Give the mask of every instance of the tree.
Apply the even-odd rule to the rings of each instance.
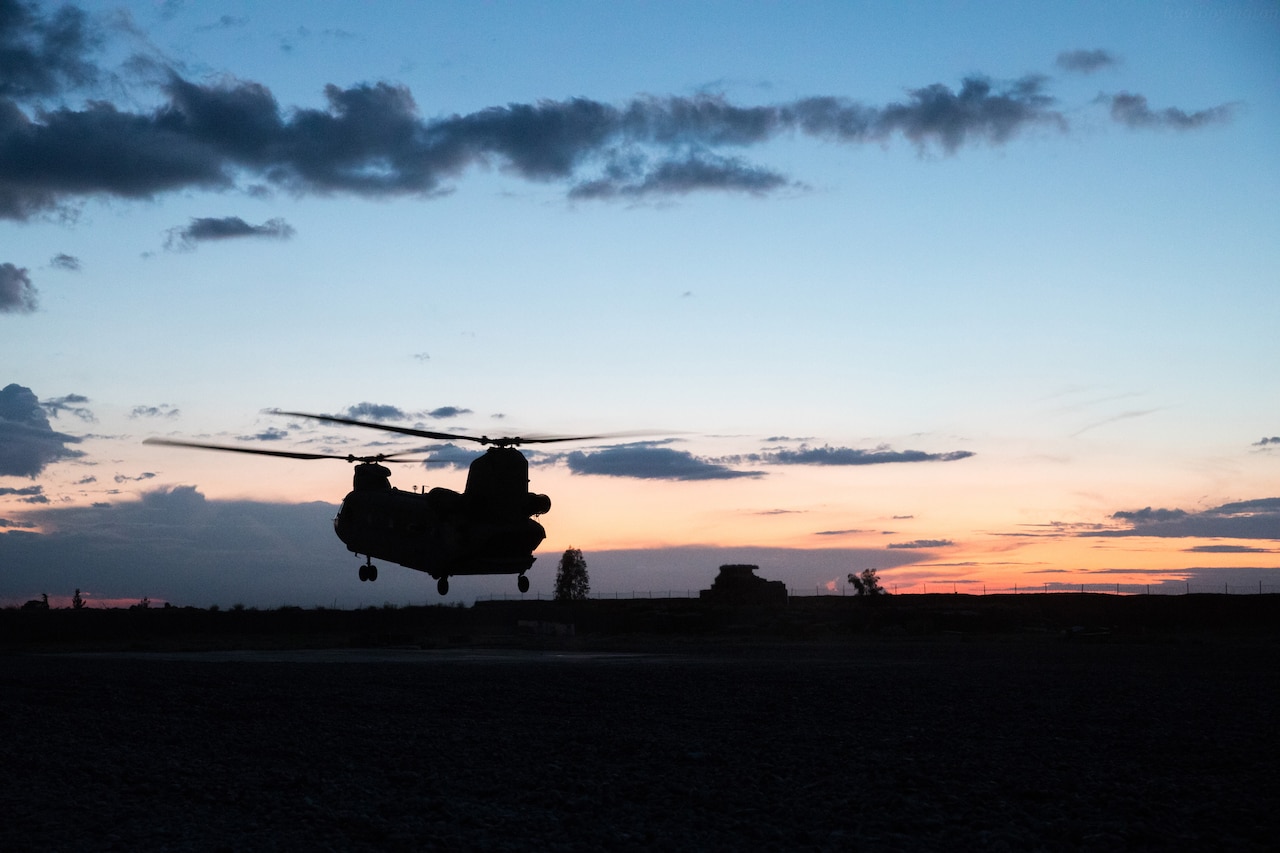
[[[882,587],[876,569],[872,568],[866,568],[859,574],[849,573],[848,582],[853,585],[858,596],[871,596],[887,594],[886,590]]]
[[[562,601],[585,600],[589,595],[589,581],[586,561],[579,549],[569,548],[564,553],[558,565],[554,588],[554,600]]]
[[[81,595],[81,591],[77,587],[71,605],[74,610],[83,609],[86,605],[86,603]]]

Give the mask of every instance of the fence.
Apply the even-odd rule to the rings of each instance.
[[[885,591],[902,595],[921,594],[963,593],[969,595],[1071,593],[1127,595],[1163,595],[1218,594],[1238,595],[1280,594],[1280,584],[1232,584],[1212,585],[1185,583],[1139,584],[1069,584],[1060,582],[997,588],[979,584],[955,582],[924,582],[913,585],[888,584]],[[633,590],[588,594],[590,600],[668,599],[697,599],[700,592],[692,590],[638,591]],[[822,585],[812,589],[788,588],[789,598],[814,597],[839,597],[852,594],[843,586],[833,589]],[[555,600],[552,593],[535,592],[526,594],[502,593],[477,596],[476,601]]]

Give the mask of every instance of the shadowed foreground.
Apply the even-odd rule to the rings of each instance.
[[[1279,830],[1275,709],[1280,698],[1280,646],[1257,638],[1105,644],[935,637],[742,645],[718,640],[655,643],[651,652],[617,655],[548,650],[508,653],[401,650],[384,662],[304,662],[225,659],[226,655],[0,655],[0,811],[0,849],[276,850],[281,849],[919,849],[1268,849]]]

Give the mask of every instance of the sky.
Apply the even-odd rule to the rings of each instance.
[[[560,553],[581,548],[597,593],[695,592],[710,585],[719,564],[750,562],[799,593],[847,592],[846,575],[873,567],[893,592],[1063,589],[1280,591],[1280,153],[1280,8],[1275,3],[659,2],[0,2],[0,605],[81,593],[92,607],[149,601],[195,606],[362,606],[440,601],[430,577],[388,564],[367,584],[330,524],[352,474],[343,461],[301,461],[145,445],[149,436],[341,455],[418,448],[429,462],[395,468],[399,488],[462,487],[474,444],[416,439],[273,414],[275,408],[482,435],[614,435],[614,439],[529,448],[532,488],[551,497],[531,593],[550,594]],[[453,579],[448,603],[516,592],[513,577]]]

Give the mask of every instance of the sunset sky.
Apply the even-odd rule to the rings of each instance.
[[[560,552],[581,548],[598,592],[705,589],[721,563],[749,561],[798,592],[842,589],[846,574],[872,566],[897,591],[1079,588],[1280,590],[1280,15],[1276,3],[274,2],[107,2],[64,5],[0,0],[0,605],[82,590],[92,605],[149,599],[183,605],[350,606],[439,601],[430,577],[386,563],[368,585],[329,524],[352,474],[342,461],[293,461],[143,445],[149,436],[341,454],[423,447],[435,464],[396,467],[395,484],[461,488],[473,449],[269,414],[272,407],[485,435],[626,433],[626,437],[530,451],[532,488],[553,498],[532,590],[549,594]],[[448,602],[516,591],[513,577],[454,579]]]

